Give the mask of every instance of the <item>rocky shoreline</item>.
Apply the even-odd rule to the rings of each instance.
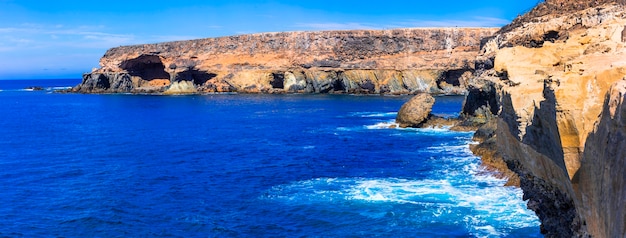
[[[71,92],[88,93],[142,93],[185,94],[227,92],[250,93],[337,93],[360,94],[416,94],[422,92],[441,94],[465,94],[467,82],[474,73],[474,59],[478,55],[482,39],[496,32],[497,28],[416,28],[409,29],[267,33],[154,44],[118,47],[108,50],[99,63],[101,67],[84,75],[82,83],[73,88]]]
[[[541,232],[548,237],[626,237],[626,153],[626,86],[626,8],[623,1],[578,1],[546,0],[485,41],[476,60],[476,71],[468,85],[468,93],[461,117],[463,125],[478,128],[475,137],[479,144],[472,146],[472,151],[481,157],[486,166],[500,171],[510,179],[508,184],[521,186],[528,208],[536,212],[542,223]]]
[[[112,48],[101,60],[101,68],[84,75],[82,83],[69,91],[81,93],[133,93],[188,94],[229,92],[250,93],[449,94],[467,94],[459,123],[430,117],[428,109],[410,113],[427,113],[415,118],[433,120],[408,123],[404,126],[428,126],[444,123],[456,124],[459,130],[476,130],[475,138],[480,144],[472,146],[472,151],[482,158],[487,167],[499,171],[510,180],[508,185],[518,185],[524,190],[524,198],[542,221],[541,232],[548,237],[626,237],[626,231],[626,115],[626,9],[624,0],[579,1],[547,0],[501,29],[470,28],[422,29],[403,29],[383,31],[350,31],[271,33]]]
[[[547,0],[497,33],[485,43],[477,60],[477,64],[486,66],[477,71],[469,86],[469,92],[462,116],[477,122],[489,122],[493,132],[487,138],[510,169],[519,175],[521,187],[530,209],[534,210],[542,221],[542,233],[549,237],[624,237],[626,233],[626,155],[623,151],[623,142],[626,137],[624,117],[626,62],[626,10],[623,1],[577,1]]]
[[[419,94],[411,99],[401,107],[396,118],[396,124],[402,128],[410,127],[415,128],[441,128],[446,127],[453,131],[474,131],[473,140],[478,144],[470,144],[470,150],[482,159],[482,166],[494,176],[507,180],[506,186],[513,186],[520,187],[520,179],[518,175],[509,169],[497,147],[497,141],[495,138],[496,129],[495,120],[487,120],[484,122],[477,122],[469,119],[455,118],[444,118],[433,115],[431,112],[436,99],[428,94]]]

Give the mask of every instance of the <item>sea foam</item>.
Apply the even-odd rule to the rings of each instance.
[[[489,237],[506,235],[506,231],[510,229],[518,229],[537,226],[538,222],[530,210],[525,209],[525,205],[521,200],[521,190],[499,186],[487,187],[469,183],[463,184],[455,184],[447,180],[415,180],[395,178],[368,179],[364,178],[319,178],[273,187],[264,198],[272,200],[303,204],[316,204],[322,206],[333,204],[346,204],[356,210],[367,204],[405,204],[415,206],[408,211],[404,210],[390,211],[397,213],[413,213],[425,221],[433,221],[453,224],[460,221],[464,223],[468,231],[477,236]],[[388,212],[385,206],[378,205],[370,208],[367,214],[374,215]]]

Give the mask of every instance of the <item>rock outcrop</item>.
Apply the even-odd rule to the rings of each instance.
[[[591,134],[587,137],[579,171],[575,180],[579,181],[581,199],[584,206],[582,212],[585,219],[593,221],[587,223],[589,232],[599,237],[624,237],[626,233],[626,172],[623,168],[626,168],[626,80],[621,80],[613,85],[607,95],[602,112]]]
[[[510,169],[519,174],[522,188],[529,207],[534,210],[542,221],[542,232],[549,237],[626,237],[626,189],[626,156],[624,144],[624,78],[626,74],[626,9],[621,1],[579,1],[547,0],[499,31],[495,36],[486,41],[476,62],[477,68],[475,78],[471,80],[463,116],[477,122],[495,120],[497,127],[492,138],[496,140],[497,150]]]
[[[353,93],[414,94],[419,92],[453,94],[461,94],[466,92],[467,81],[474,71],[474,61],[480,48],[481,39],[492,35],[498,29],[486,28],[436,28],[428,29],[366,30],[309,32],[267,33],[165,43],[119,47],[108,50],[99,63],[102,67],[84,75],[83,80],[73,91],[87,93],[157,93],[167,91],[174,83],[184,81],[192,83],[198,92],[293,93]]]
[[[417,128],[424,124],[429,117],[431,116],[432,108],[436,100],[429,94],[423,93],[415,96],[402,106],[397,115],[396,119],[396,123],[398,123],[401,128],[405,128],[410,127]]]

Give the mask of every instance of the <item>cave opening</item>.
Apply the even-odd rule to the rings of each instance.
[[[365,79],[364,81],[363,79],[359,85],[362,92],[369,93],[375,93],[376,91],[376,85],[369,79]]]
[[[142,55],[136,58],[124,61],[121,63],[120,67],[128,72],[131,76],[135,76],[147,81],[151,81],[157,79],[162,79],[169,80],[170,76],[165,70],[165,66],[159,57],[155,55]]]
[[[273,89],[284,89],[284,77],[285,79],[284,73],[272,73],[272,78],[270,82],[270,86],[271,85]]]
[[[192,81],[194,85],[202,85],[206,83],[208,81],[216,77],[218,75],[216,74],[205,71],[194,69],[190,69],[192,70],[187,70],[176,74],[176,76],[174,80],[175,82],[186,81]]]
[[[342,79],[337,79],[333,81],[332,86],[333,91],[346,91],[346,87]]]
[[[440,88],[441,86],[441,82],[445,82],[450,85],[457,87],[461,86],[461,79],[465,73],[469,71],[471,72],[471,70],[465,69],[458,69],[454,70],[449,70],[441,74],[437,81],[438,84]]]
[[[543,38],[544,42],[547,41],[554,43],[559,37],[559,32],[551,30],[544,34]]]

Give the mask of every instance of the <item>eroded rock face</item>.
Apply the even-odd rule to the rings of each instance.
[[[405,128],[410,127],[417,128],[424,124],[429,117],[431,116],[432,108],[436,100],[429,94],[423,93],[413,97],[408,102],[404,104],[398,112],[396,119],[396,123],[398,123],[401,128]]]
[[[613,85],[607,95],[600,118],[586,142],[584,151],[581,161],[581,166],[574,180],[579,180],[581,197],[584,207],[582,211],[585,217],[595,222],[588,222],[588,230],[598,237],[623,237],[626,233],[626,172],[623,168],[626,168],[626,80],[621,80]]]
[[[94,74],[90,74],[84,75],[83,80],[81,84],[74,88],[74,90],[87,93],[110,93],[114,92],[119,93],[125,93],[130,92],[134,89],[133,83],[129,74],[125,73],[114,73],[110,74],[106,73],[98,73]]]
[[[169,95],[175,95],[192,94],[197,93],[197,91],[192,81],[179,81],[171,84],[164,93],[164,94]]]
[[[537,213],[542,221],[542,232],[548,236],[583,237],[625,237],[624,220],[626,195],[624,193],[626,164],[623,149],[623,124],[619,124],[623,86],[622,80],[626,75],[626,9],[621,1],[575,1],[547,0],[485,42],[476,64],[481,65],[470,82],[470,91],[463,115],[470,117],[484,117],[497,116],[497,129],[494,137],[497,141],[498,151],[511,169],[520,175],[521,185],[529,202],[529,207]],[[495,106],[496,110],[487,110]]]
[[[488,28],[443,28],[435,29],[360,30],[344,31],[267,33],[154,44],[119,47],[108,50],[100,62],[101,67],[85,75],[83,83],[73,90],[80,92],[90,93],[109,92],[128,92],[128,86],[112,87],[114,81],[122,75],[129,77],[132,83],[131,92],[166,91],[167,87],[154,87],[152,81],[172,83],[183,81],[191,81],[199,92],[294,93],[331,93],[414,94],[422,92],[452,94],[466,93],[467,82],[474,72],[474,62],[480,46],[481,39],[492,35],[498,29]]]

